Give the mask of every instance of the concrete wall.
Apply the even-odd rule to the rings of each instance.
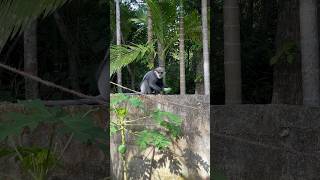
[[[109,176],[109,162],[108,158],[103,151],[96,146],[91,144],[85,144],[73,139],[63,155],[62,160],[62,166],[51,172],[49,179],[54,180],[101,180],[108,176]],[[47,125],[41,125],[32,133],[25,133],[19,137],[14,138],[17,145],[18,144],[33,146],[48,147],[48,141],[49,143],[48,135],[51,131],[52,127]],[[18,165],[13,158],[0,158],[0,180],[27,180],[28,178],[23,174]],[[106,115],[104,107],[100,107],[86,106],[80,107],[67,107],[66,109],[71,113],[80,111],[83,114],[91,109],[96,109],[92,112],[95,122],[102,127],[106,127]],[[20,112],[24,110],[20,105],[13,104],[0,103],[0,121],[4,120],[3,115],[6,112]],[[64,136],[54,140],[58,151],[61,151],[68,140],[70,136]],[[12,144],[9,140],[5,143],[1,144],[1,146],[6,146]]]
[[[312,107],[281,105],[228,105],[226,106],[211,106],[211,152],[213,169],[217,169],[226,174],[229,180],[307,180],[320,180],[320,107]]]
[[[209,101],[209,97],[200,95],[187,95],[183,96],[173,95],[168,95],[164,96],[159,95],[155,96],[150,96],[154,101],[144,99],[145,105],[149,110],[157,107],[165,111],[172,112],[182,117],[183,121],[183,137],[177,143],[170,147],[173,153],[156,151],[154,155],[154,165],[158,167],[152,170],[152,180],[163,179],[161,180],[184,179],[209,179],[210,155],[210,140]],[[127,156],[129,168],[129,179],[135,180],[149,178],[150,176],[150,167],[152,156],[151,148],[141,152],[134,144],[132,136],[128,135],[129,144]],[[111,159],[113,179],[121,179],[122,173],[119,154],[116,151],[117,145],[120,144],[120,136],[111,139]],[[179,106],[167,102],[169,101],[176,103],[195,107],[196,109]],[[134,112],[132,119],[143,116],[141,112]],[[147,119],[143,122],[146,126],[152,123],[152,120]],[[163,104],[157,102],[159,102],[165,103]]]

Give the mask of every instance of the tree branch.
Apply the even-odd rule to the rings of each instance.
[[[100,104],[106,104],[106,102],[99,98],[94,96],[91,96],[78,92],[53,83],[42,79],[38,77],[25,72],[14,68],[9,66],[2,63],[0,63],[0,67],[17,74],[21,75],[30,79],[38,82],[47,86],[59,89],[60,90],[74,95],[79,97],[84,98],[83,102],[87,101],[90,102],[94,102]],[[47,101],[50,102],[54,102],[52,101]],[[71,101],[73,100],[68,100]]]

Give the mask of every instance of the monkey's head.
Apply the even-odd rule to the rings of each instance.
[[[165,73],[164,68],[162,67],[157,67],[157,69],[156,67],[154,71],[158,79],[162,79]]]

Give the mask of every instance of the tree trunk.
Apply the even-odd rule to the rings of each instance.
[[[148,44],[152,42],[153,36],[152,22],[152,18],[151,11],[148,5],[147,7],[147,42]],[[150,60],[150,62],[153,66],[154,67],[156,66],[153,58],[151,54],[149,58]]]
[[[69,31],[67,26],[63,19],[58,12],[55,12],[54,15],[55,20],[58,26],[59,31],[62,38],[67,45],[68,49],[67,48],[68,54],[69,76],[69,80],[71,84],[72,89],[79,91],[80,90],[78,72],[78,61],[80,56],[79,55],[79,48],[76,40],[70,31]]]
[[[242,104],[241,70],[240,39],[239,4],[237,0],[225,0],[223,10],[224,8],[224,58],[225,80],[225,104]]]
[[[24,71],[30,74],[35,75],[37,76],[38,72],[37,48],[37,21],[34,21],[33,23],[27,26],[24,32]],[[25,98],[28,99],[35,99],[39,97],[39,87],[38,82],[25,78]]]
[[[152,20],[151,11],[148,5],[147,10],[147,19],[148,17],[147,22],[147,41],[149,44],[152,40],[153,35],[152,30],[153,30],[152,27]]]
[[[134,65],[129,65],[128,64],[127,69],[129,73],[130,79],[131,89],[135,90],[135,70]]]
[[[200,60],[196,66],[196,72],[195,89],[195,94],[204,94],[204,86],[203,73],[204,75],[203,70],[203,59],[200,55]]]
[[[301,104],[302,102],[301,67],[301,62],[299,53],[297,53],[294,60],[291,64],[285,60],[280,61],[275,64],[273,68],[273,89],[272,104]],[[286,42],[291,41],[298,46],[299,44],[299,17],[298,0],[282,0],[278,2],[278,15],[276,39],[276,46],[277,52],[281,51],[281,48]]]
[[[157,51],[158,55],[158,66],[166,67],[165,66],[165,58],[164,54],[163,50],[164,52],[163,46],[159,40],[158,41],[157,45],[158,43],[157,49],[158,53]]]
[[[202,7],[201,6],[202,28],[202,32],[203,50],[203,60],[204,78],[204,87],[205,95],[209,95],[210,93],[210,82],[209,63],[209,49],[208,28],[208,24],[207,5],[207,0],[203,0],[201,1]]]
[[[119,0],[115,0],[116,8],[116,43],[117,45],[121,45],[121,32],[120,21],[121,23],[120,14],[120,4]],[[117,73],[117,84],[122,85],[122,74],[121,70],[118,70]],[[122,92],[122,90],[119,86],[118,88],[118,92]]]
[[[179,26],[180,24],[179,33],[179,53],[180,71],[180,94],[182,95],[186,94],[186,90],[185,73],[185,60],[184,56],[185,52],[184,41],[184,22],[183,3],[184,2],[180,1],[181,9],[180,15],[180,19]]]
[[[317,15],[317,0],[300,0],[300,31],[301,53],[301,63],[303,95],[303,105],[319,105],[320,98],[319,93],[320,93],[319,88],[319,49],[318,38]]]
[[[148,5],[147,7],[147,43],[151,43],[153,38],[153,33],[152,22],[152,18],[151,11]],[[152,55],[150,55],[149,60],[150,58],[150,62],[153,66],[154,68],[156,65]]]
[[[157,49],[158,53],[157,51],[158,55],[158,66],[163,67],[165,71],[165,55],[164,51],[163,46],[159,40],[158,41],[157,45],[158,43]],[[163,83],[166,84],[166,74],[164,74],[162,80],[163,78]]]
[[[265,30],[268,34],[272,33],[272,30],[268,30],[272,28],[272,24],[274,21],[273,16],[275,9],[276,4],[276,0],[263,0],[262,9],[263,7],[262,21],[263,27],[262,25],[263,30]]]

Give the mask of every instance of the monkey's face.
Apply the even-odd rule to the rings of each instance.
[[[156,70],[154,71],[158,79],[162,79],[164,75],[164,71],[163,68],[156,68],[158,69],[154,69]]]

